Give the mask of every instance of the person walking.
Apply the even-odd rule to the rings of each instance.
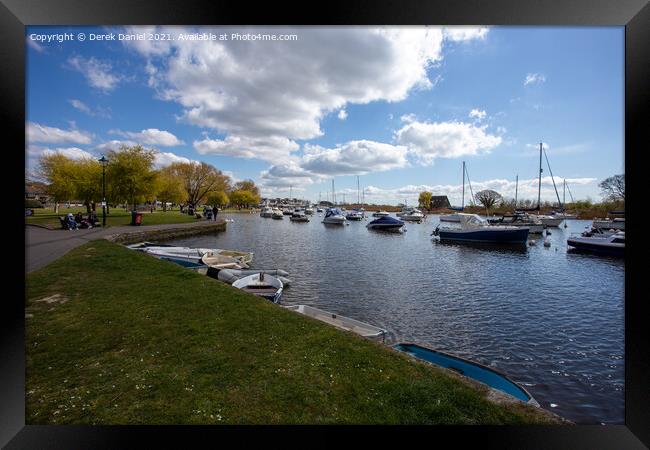
[[[218,208],[215,204],[212,209],[213,215],[213,220],[215,221],[217,220]]]

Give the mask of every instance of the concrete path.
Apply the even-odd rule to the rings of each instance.
[[[136,226],[116,226],[112,227],[72,230],[50,230],[38,226],[26,225],[25,246],[26,251],[25,266],[26,274],[41,268],[75,248],[92,240],[103,238],[109,235],[138,231],[208,226],[215,225],[214,221],[201,220],[196,222],[160,225]]]

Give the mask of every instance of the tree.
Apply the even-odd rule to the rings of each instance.
[[[221,206],[222,208],[226,206],[230,201],[228,195],[223,191],[215,191],[210,194],[207,199],[209,205],[214,205]]]
[[[75,197],[83,202],[87,209],[88,214],[91,210],[91,205],[94,206],[95,202],[101,199],[102,191],[102,172],[101,165],[97,160],[89,158],[73,161],[74,173],[74,178],[73,183],[75,187]]]
[[[419,194],[419,200],[418,198],[419,206],[420,207],[428,209],[429,209],[431,204],[432,194],[433,193],[426,191],[424,191]]]
[[[75,166],[73,160],[59,153],[48,153],[41,155],[39,162],[38,169],[39,175],[47,182],[47,192],[53,199],[55,203],[55,213],[58,213],[58,203],[68,200],[73,199],[76,190],[74,181],[75,171]]]
[[[174,163],[169,166],[169,171],[181,178],[186,194],[187,202],[194,207],[195,207],[205,200],[211,193],[219,191],[228,191],[230,187],[230,178],[211,165],[203,162],[190,162],[188,163]]]
[[[607,178],[598,184],[604,197],[612,201],[625,200],[625,174],[620,174]]]
[[[141,202],[148,196],[153,196],[156,188],[157,173],[153,169],[155,151],[146,149],[139,145],[131,147],[123,146],[117,151],[110,151],[108,155],[109,162],[106,171],[106,179],[110,187],[109,192],[112,199],[118,202],[127,202],[133,205],[135,211],[137,202]]]
[[[163,206],[163,211],[166,211],[167,202],[180,203],[186,199],[186,192],[181,178],[173,173],[169,168],[163,168],[158,173],[156,195],[157,200],[161,201]]]
[[[230,200],[231,204],[236,204],[239,208],[244,207],[248,207],[254,204],[258,204],[260,200],[258,195],[251,191],[242,189],[231,191],[230,196]]]
[[[501,200],[502,196],[498,192],[491,190],[483,190],[476,193],[475,197],[476,201],[482,204],[488,210],[499,201]]]

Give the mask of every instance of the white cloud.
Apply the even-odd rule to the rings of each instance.
[[[444,37],[452,41],[463,41],[475,39],[485,39],[490,28],[484,27],[468,27],[456,26],[454,27],[445,27],[443,33],[444,33]]]
[[[168,166],[174,163],[180,162],[185,163],[196,162],[185,157],[179,156],[171,152],[160,152],[158,151],[155,153],[154,164],[155,168],[160,168]]]
[[[133,141],[125,140],[112,140],[96,145],[95,150],[100,152],[117,151],[123,146],[131,147],[137,145],[137,143]]]
[[[445,34],[441,27],[396,27],[382,28],[348,27],[274,28],[255,28],[255,33],[297,33],[299,40],[279,45],[263,41],[231,42],[212,41],[130,42],[125,44],[145,57],[149,85],[155,89],[159,98],[179,103],[184,108],[180,119],[195,125],[213,129],[226,136],[221,140],[195,141],[195,148],[201,152],[260,159],[285,158],[298,148],[294,141],[312,139],[323,135],[319,122],[327,114],[338,110],[341,120],[347,104],[364,104],[374,101],[396,102],[405,99],[413,89],[430,89],[434,84],[426,71],[442,59],[443,38],[462,40],[485,37],[486,31],[450,31]],[[215,28],[188,29],[176,27],[161,27],[154,30],[173,33],[202,31],[221,32],[229,30]],[[133,27],[130,31],[143,31],[144,27]],[[237,32],[247,33],[246,27]]]
[[[405,167],[407,163],[407,148],[403,146],[396,146],[389,144],[365,140],[351,141],[333,148],[325,148],[309,144],[305,145],[301,163],[301,167],[313,173],[323,175],[356,175],[383,171]]]
[[[476,109],[472,109],[469,114],[468,116],[471,118],[475,118],[479,121],[483,120],[486,116],[486,112],[483,110]]]
[[[28,157],[32,158],[36,158],[42,155],[61,154],[69,158],[74,159],[97,158],[93,154],[86,151],[82,149],[75,147],[52,148],[32,145],[30,145],[27,150]]]
[[[145,129],[139,132],[128,132],[117,130],[111,130],[109,133],[123,136],[140,143],[143,145],[166,146],[166,147],[179,145],[183,144],[183,141],[179,140],[175,135],[167,131],[154,128],[148,128],[150,129]]]
[[[409,123],[415,122],[417,119],[415,115],[415,114],[410,113],[412,114],[406,114],[401,116],[400,119],[402,122]]]
[[[99,60],[94,57],[86,59],[76,54],[68,59],[68,66],[84,75],[91,86],[106,92],[113,90],[124,77],[112,73],[112,65],[108,62]]]
[[[346,111],[344,110],[346,109],[341,109],[338,114],[337,117],[341,120],[345,120],[347,117],[348,116]]]
[[[273,163],[288,158],[291,152],[296,150],[300,147],[295,141],[279,136],[274,136],[254,138],[235,136],[229,136],[222,140],[205,138],[205,139],[193,142],[193,146],[200,154],[229,156],[250,159],[256,158],[268,161]]]
[[[26,127],[26,138],[29,143],[63,143],[86,144],[90,144],[92,141],[92,136],[90,133],[75,129],[65,130],[59,128],[47,126],[32,122],[27,122]]]
[[[410,122],[395,133],[396,142],[408,147],[409,152],[424,164],[432,164],[437,157],[452,158],[468,155],[474,155],[480,152],[487,152],[501,144],[503,138],[486,133],[486,126],[479,127],[474,125],[462,122]]]
[[[27,43],[29,47],[40,53],[43,53],[45,50],[45,48],[37,42],[34,40],[27,38],[26,39]]]
[[[545,75],[537,73],[528,73],[524,81],[524,86],[531,84],[538,84],[542,83],[546,81]]]
[[[105,118],[109,118],[111,117],[110,113],[110,109],[96,108],[98,109],[94,110],[80,100],[76,99],[68,99],[68,102],[76,109],[88,115],[93,117],[97,116]]]

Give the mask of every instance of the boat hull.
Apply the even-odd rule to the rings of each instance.
[[[564,219],[561,217],[547,217],[545,218],[540,218],[540,220],[544,226],[549,227],[558,227],[562,223]]]
[[[593,228],[602,229],[611,229],[625,231],[625,222],[623,221],[596,220],[593,220],[592,225]]]
[[[408,354],[416,358],[441,367],[452,370],[462,375],[484,384],[492,388],[505,393],[523,402],[538,406],[540,406],[528,391],[505,375],[493,369],[477,363],[468,360],[412,343],[400,343],[392,347],[397,350]]]
[[[577,238],[571,239],[567,239],[567,245],[578,250],[601,254],[616,256],[624,256],[625,248],[624,244],[599,243],[591,242]]]
[[[492,230],[488,229],[472,230],[439,230],[439,236],[441,241],[470,242],[509,244],[525,244],[529,233],[527,227],[513,230]]]

